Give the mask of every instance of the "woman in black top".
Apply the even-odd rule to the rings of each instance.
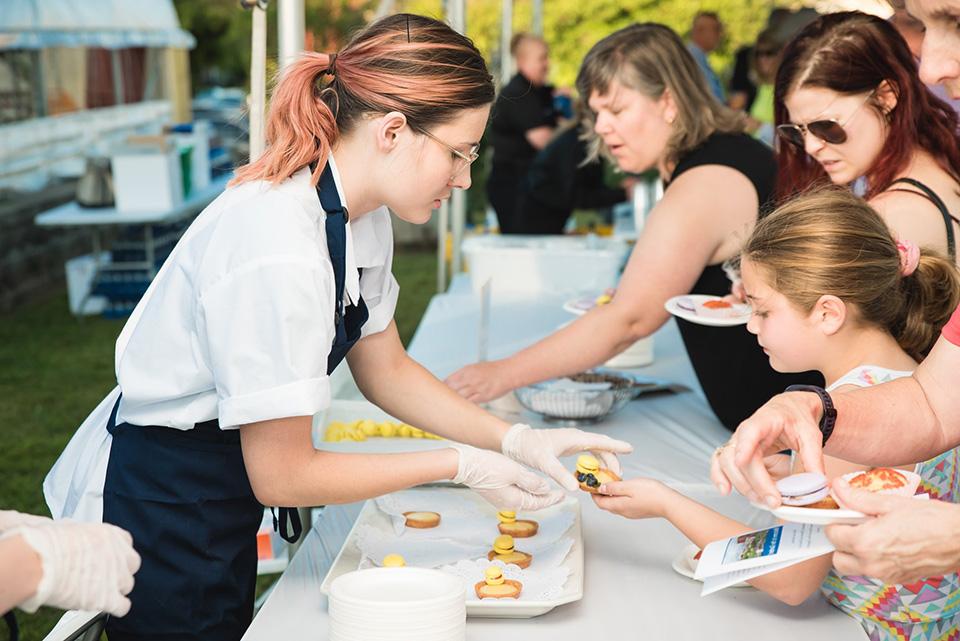
[[[931,93],[918,76],[917,64],[906,42],[888,21],[859,12],[841,12],[822,16],[803,29],[785,48],[775,84],[775,118],[783,144],[779,145],[778,195],[785,199],[821,181],[852,186],[881,216],[898,237],[957,258],[957,237],[960,232],[960,148],[957,137],[958,119],[952,107]]]
[[[773,190],[776,171],[772,151],[743,132],[745,118],[714,100],[695,62],[673,30],[659,24],[639,24],[620,30],[596,44],[587,56],[578,76],[578,90],[590,106],[587,125],[596,135],[592,150],[612,157],[623,171],[638,173],[656,167],[667,185],[663,197],[650,213],[611,303],[597,308],[542,341],[506,359],[471,365],[452,375],[447,382],[466,397],[478,401],[491,399],[519,386],[597,366],[662,326],[669,318],[663,303],[672,296],[689,293],[725,295],[730,287],[721,263],[737,255]],[[716,328],[680,322],[682,337],[708,401],[720,421],[731,430],[771,397],[799,379],[815,383],[819,375],[787,376],[774,372],[756,340],[744,327]]]

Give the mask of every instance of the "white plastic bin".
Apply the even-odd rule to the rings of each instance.
[[[172,210],[183,201],[183,185],[180,155],[175,145],[161,144],[154,146],[130,144],[117,148],[112,157],[112,169],[116,208],[119,212],[155,212]]]
[[[629,250],[627,243],[621,239],[586,236],[568,237],[562,236],[485,235],[470,237],[464,240],[463,247],[473,290],[479,292],[485,282],[492,278],[493,295],[518,294],[522,295],[577,293],[589,290],[601,291],[606,288],[615,286]]]

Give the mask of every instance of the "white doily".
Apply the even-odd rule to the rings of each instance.
[[[545,570],[561,566],[572,548],[573,540],[569,538],[565,538],[553,543],[542,542],[538,543],[533,539],[515,539],[515,550],[527,553],[533,556],[533,561],[529,569]],[[474,559],[479,556],[481,560],[486,561],[489,547],[479,555],[475,555]]]
[[[480,601],[476,594],[475,585],[484,579],[484,570],[491,565],[502,567],[504,578],[519,581],[523,586],[518,601],[552,601],[557,599],[562,592],[570,572],[569,568],[562,566],[540,570],[528,569],[524,570],[513,564],[505,565],[499,561],[490,562],[485,560],[463,561],[441,567],[440,570],[459,576],[463,580],[468,601]]]
[[[391,532],[382,530],[370,525],[361,525],[356,532],[356,543],[363,560],[368,560],[378,566],[386,554],[401,554],[408,566],[432,568],[483,555],[492,547],[492,541],[485,544],[477,542],[473,544],[446,539],[416,539],[407,536],[397,537]]]
[[[427,541],[448,540],[470,545],[489,546],[500,533],[498,527],[497,510],[470,491],[417,490],[397,493],[376,499],[377,508],[390,516],[395,536],[413,541]],[[557,541],[568,531],[575,521],[575,515],[571,510],[559,509],[548,509],[542,511],[516,514],[518,519],[536,521],[539,525],[537,534],[531,539],[516,539],[551,543]],[[434,528],[419,529],[406,527],[403,511],[432,511],[441,514],[440,524]]]
[[[471,491],[452,491],[448,489],[415,489],[397,492],[375,499],[376,506],[391,518],[396,535],[401,536],[416,531],[422,533],[432,533],[431,538],[456,538],[455,533],[447,534],[448,526],[452,524],[476,521],[477,515],[492,509],[489,504]],[[425,530],[417,530],[406,527],[403,513],[413,511],[429,511],[441,514],[441,522],[438,527]]]

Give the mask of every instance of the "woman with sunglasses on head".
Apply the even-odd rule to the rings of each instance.
[[[825,15],[803,29],[786,47],[776,80],[775,107],[778,134],[782,140],[778,154],[778,195],[785,200],[822,180],[852,187],[872,205],[901,238],[957,258],[958,217],[960,213],[960,146],[957,139],[957,114],[951,107],[933,95],[920,80],[914,59],[905,41],[887,21],[857,11]]]
[[[44,483],[53,516],[106,521],[128,530],[142,559],[128,615],[106,624],[110,640],[239,639],[252,618],[257,559],[256,536],[266,506],[308,506],[352,502],[423,483],[447,479],[470,486],[499,508],[533,510],[558,502],[563,496],[521,463],[547,473],[570,491],[578,486],[557,456],[596,449],[619,470],[614,452],[630,451],[628,444],[574,430],[534,430],[523,424],[509,425],[460,398],[405,354],[392,318],[399,288],[391,273],[392,243],[390,212],[409,222],[424,223],[450,191],[470,186],[469,171],[494,98],[493,81],[479,52],[469,40],[435,19],[399,14],[372,23],[337,54],[306,53],[284,71],[271,100],[265,154],[237,171],[232,186],[199,215],[178,243],[122,331],[116,349],[117,386],[83,424]],[[398,419],[479,449],[457,443],[436,451],[388,455],[346,454],[313,449],[311,418],[330,404],[330,373],[345,357],[363,395]],[[296,539],[296,511],[280,509],[280,522],[290,517]]]
[[[639,173],[656,168],[666,184],[664,195],[649,215],[610,304],[597,307],[563,329],[506,359],[470,365],[451,375],[446,382],[468,399],[483,403],[517,387],[595,367],[663,326],[670,318],[663,305],[670,297],[691,293],[725,295],[731,286],[721,264],[737,254],[743,238],[749,234],[774,189],[775,169],[772,150],[745,133],[745,117],[715,101],[696,62],[676,34],[664,25],[649,23],[629,26],[599,41],[583,61],[576,84],[589,109],[585,128],[593,134],[593,148],[609,155],[624,172]],[[819,374],[789,375],[774,373],[761,349],[744,327],[714,328],[678,320],[683,341],[708,402],[721,423],[731,430],[765,401],[791,383],[823,381]]]

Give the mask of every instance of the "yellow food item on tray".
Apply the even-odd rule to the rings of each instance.
[[[328,442],[353,441],[365,441],[369,438],[383,437],[388,438],[412,438],[441,440],[443,438],[407,424],[388,421],[377,423],[370,419],[362,419],[347,423],[340,421],[331,421],[327,426],[324,433],[324,440]]]

